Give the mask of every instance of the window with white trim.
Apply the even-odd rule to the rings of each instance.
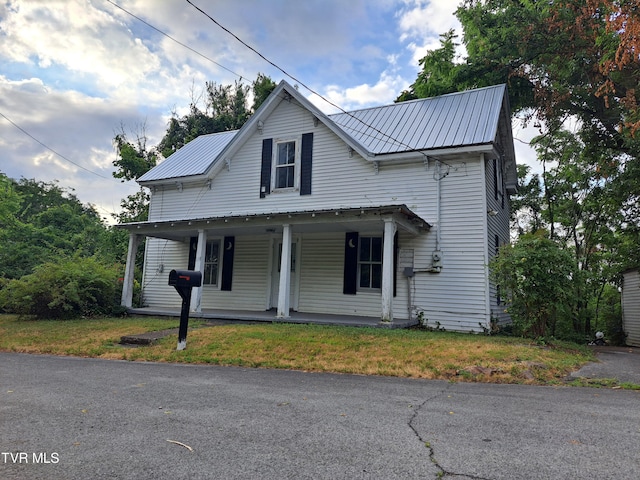
[[[275,140],[274,156],[273,190],[291,189],[295,189],[299,188],[300,156],[299,142],[296,140],[289,139],[285,140]]]
[[[382,237],[359,237],[359,243],[358,266],[358,287],[362,289],[380,289],[382,281],[382,259],[383,251],[382,246],[383,242]]]
[[[204,272],[203,285],[212,285],[217,286],[219,281],[219,277],[221,261],[220,252],[220,240],[215,240],[211,241],[207,241],[205,257]]]

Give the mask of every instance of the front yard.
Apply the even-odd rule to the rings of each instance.
[[[396,330],[289,324],[239,324],[208,326],[191,319],[186,350],[176,352],[177,334],[160,339],[155,345],[127,348],[119,344],[121,336],[178,327],[179,321],[159,318],[110,318],[51,321],[20,319],[13,315],[0,315],[0,351],[40,354],[67,355],[136,361],[173,362],[240,366],[247,367],[293,369],[306,371],[395,376],[456,381],[476,381],[501,383],[562,384],[568,374],[594,358],[588,348],[573,344],[558,342],[551,345],[542,345],[520,338],[427,331],[422,329]]]

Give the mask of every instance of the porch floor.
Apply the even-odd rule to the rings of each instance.
[[[203,312],[190,312],[190,318],[198,318],[206,320],[217,320],[257,322],[286,323],[332,325],[359,327],[390,328],[407,328],[419,324],[418,319],[396,319],[392,322],[382,322],[379,318],[359,316],[291,312],[289,318],[277,318],[275,310],[261,311],[203,309]],[[180,317],[180,309],[143,307],[145,308],[128,308],[128,313],[132,315],[151,315],[155,316]]]

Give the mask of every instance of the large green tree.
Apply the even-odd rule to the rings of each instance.
[[[73,255],[87,256],[98,255],[109,261],[116,261],[117,252],[107,248],[106,244],[109,233],[95,209],[90,205],[83,205],[73,193],[54,182],[45,182],[29,179],[14,180],[0,173],[0,190],[2,194],[0,201],[0,277],[14,279],[32,273],[37,265]]]
[[[192,96],[189,108],[189,113],[180,117],[175,112],[170,120],[167,130],[157,149],[166,157],[200,135],[240,129],[248,119],[269,95],[276,85],[269,77],[259,73],[256,80],[252,82],[252,87],[237,81],[232,85],[220,85],[214,82],[206,82],[203,95]],[[249,107],[249,91],[253,92],[253,105]]]
[[[515,244],[502,246],[499,253],[491,262],[491,271],[494,281],[507,293],[505,297],[508,311],[511,315],[518,333],[536,337],[557,336],[571,317],[572,299],[575,293],[572,280],[575,271],[571,255],[555,242],[547,238],[542,231],[521,236]]]

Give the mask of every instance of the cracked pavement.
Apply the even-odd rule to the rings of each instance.
[[[187,479],[343,479],[613,479],[640,478],[640,392],[583,388],[478,384],[244,368],[144,363],[0,353],[0,479]]]

